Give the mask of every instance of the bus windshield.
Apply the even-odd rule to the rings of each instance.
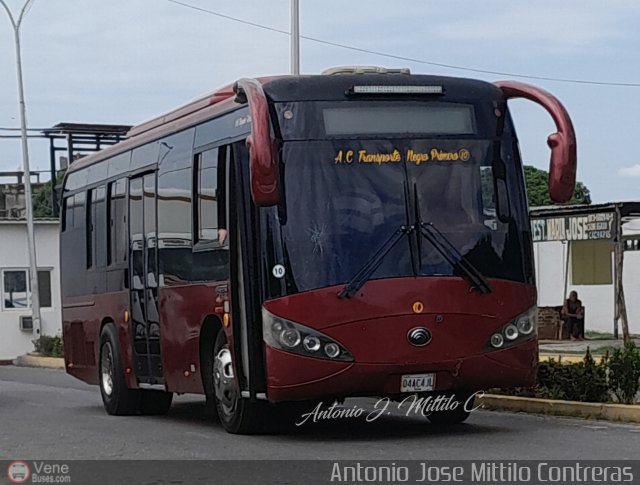
[[[349,282],[400,225],[431,224],[484,277],[524,282],[530,279],[524,257],[527,242],[526,205],[518,195],[499,202],[507,206],[508,219],[498,217],[493,163],[496,145],[493,140],[442,138],[405,138],[289,141],[284,143],[282,154],[283,199],[278,209],[266,209],[265,253],[271,266],[285,266],[284,285],[271,284],[273,296],[300,292]],[[389,251],[368,279],[405,277],[463,276],[460,270],[430,240],[420,237],[419,230],[404,235]],[[520,194],[522,182],[514,162],[512,140],[498,144],[502,159],[509,161],[506,182],[511,194]]]

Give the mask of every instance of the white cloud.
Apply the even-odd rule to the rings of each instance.
[[[634,164],[634,165],[627,167],[620,168],[618,171],[618,175],[624,177],[640,177],[640,164]]]

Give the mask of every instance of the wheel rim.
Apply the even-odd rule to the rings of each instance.
[[[221,406],[224,413],[228,416],[233,414],[237,405],[237,386],[236,386],[231,355],[227,344],[218,351],[215,357],[213,370],[214,384],[216,398]]]
[[[103,392],[108,396],[112,395],[114,387],[113,383],[114,381],[113,375],[114,377],[113,352],[110,343],[106,342],[102,347],[100,367],[101,377],[101,384]]]

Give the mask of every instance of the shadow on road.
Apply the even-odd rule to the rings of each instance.
[[[304,442],[315,442],[328,440],[355,441],[376,438],[376,440],[418,438],[422,439],[429,436],[450,436],[491,435],[508,432],[508,428],[475,423],[473,413],[465,424],[438,426],[430,424],[426,418],[421,416],[407,416],[390,414],[381,416],[372,422],[367,422],[364,417],[327,420],[314,422],[310,420],[298,427],[293,423],[301,419],[295,415],[273,427],[262,436],[276,435],[281,439]],[[174,403],[168,416],[152,418],[176,422],[202,425],[201,431],[224,431],[215,413],[208,411],[203,402]]]

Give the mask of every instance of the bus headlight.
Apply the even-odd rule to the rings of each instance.
[[[518,338],[519,334],[518,328],[514,325],[512,324],[508,324],[504,329],[504,334],[507,340],[512,341]]]
[[[304,338],[303,343],[305,349],[310,352],[316,352],[320,349],[321,345],[320,339],[315,336],[309,335]]]
[[[328,343],[324,345],[324,350],[327,356],[331,358],[336,358],[340,353],[340,349],[338,345],[334,343]]]
[[[490,341],[491,345],[495,348],[499,348],[503,346],[504,342],[504,338],[501,333],[496,333],[491,336],[491,340]]]
[[[488,349],[497,349],[517,344],[534,336],[537,330],[537,307],[533,307],[526,312],[514,318],[502,326],[500,330],[491,335],[488,344]]]
[[[517,322],[517,326],[520,333],[524,335],[528,335],[532,333],[535,329],[536,325],[535,324],[535,316],[525,315],[519,318]]]
[[[262,308],[263,324],[263,339],[266,344],[277,349],[292,353],[321,359],[345,361],[353,361],[351,354],[339,343],[324,334],[302,325],[274,315]]]
[[[278,339],[285,347],[290,348],[294,348],[299,345],[301,339],[300,332],[294,328],[288,328],[281,331],[278,335]]]

